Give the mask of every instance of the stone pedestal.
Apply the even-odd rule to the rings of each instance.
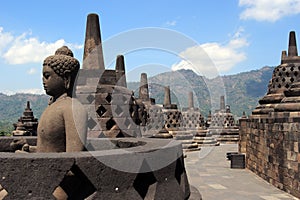
[[[202,130],[198,130],[195,132],[194,141],[198,143],[199,146],[216,146],[220,145],[220,143],[213,135],[208,129],[204,129]]]

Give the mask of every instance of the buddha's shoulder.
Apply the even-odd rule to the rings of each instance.
[[[57,102],[57,107],[61,108],[65,110],[66,109],[72,109],[72,110],[76,109],[76,110],[80,109],[85,110],[84,106],[78,101],[78,99],[70,97],[65,97],[67,98],[64,98]]]

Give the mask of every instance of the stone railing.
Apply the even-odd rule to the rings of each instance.
[[[0,178],[0,195],[5,199],[54,199],[53,193],[59,185],[68,196],[69,199],[181,199],[188,199],[190,195],[190,188],[185,170],[181,143],[173,140],[163,140],[140,138],[109,139],[89,139],[87,147],[88,151],[84,152],[70,153],[16,153],[8,152],[9,144],[16,138],[4,137],[0,139]],[[36,142],[35,138],[28,137],[27,141],[32,144]]]

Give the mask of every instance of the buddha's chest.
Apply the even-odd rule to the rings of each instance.
[[[39,138],[43,140],[51,143],[56,142],[56,143],[65,142],[65,125],[61,108],[58,106],[59,107],[52,106],[50,106],[45,109],[39,121],[38,130],[38,134]]]

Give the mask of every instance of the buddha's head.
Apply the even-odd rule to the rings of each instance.
[[[45,90],[47,94],[56,98],[60,96],[65,93],[71,96],[74,84],[78,71],[80,67],[79,61],[73,57],[73,53],[66,45],[56,50],[55,55],[50,56],[45,59],[43,63],[43,85]]]

